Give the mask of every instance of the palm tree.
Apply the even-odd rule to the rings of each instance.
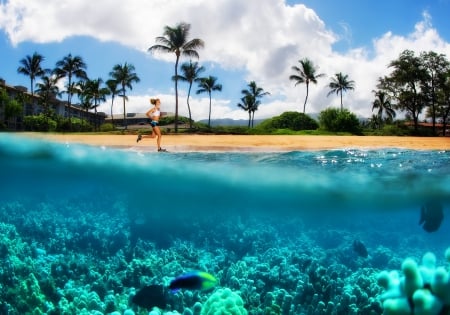
[[[251,117],[252,124],[252,128],[253,126],[254,118],[254,114],[260,104],[260,100],[263,96],[267,95],[271,95],[270,94],[269,92],[265,92],[263,88],[257,86],[256,82],[255,81],[251,81],[248,85],[248,89],[245,89],[241,91],[245,96],[249,95],[252,99],[252,106],[250,110],[252,114],[252,119]]]
[[[59,89],[57,85],[58,79],[55,75],[51,75],[53,76],[43,75],[40,82],[36,84],[37,89],[36,92],[41,97],[40,99],[44,108],[44,113],[48,119],[50,112],[50,101],[55,98],[59,93]]]
[[[68,80],[66,88],[68,108],[67,117],[68,115],[70,128],[71,128],[71,103],[72,97],[75,92],[73,78],[86,79],[87,77],[86,71],[87,65],[80,56],[73,56],[70,53],[62,59],[56,62],[56,67],[53,72],[57,77],[59,79],[66,77]]]
[[[396,114],[394,109],[392,108],[391,99],[387,93],[383,91],[374,91],[376,98],[373,103],[372,112],[374,109],[378,109],[377,115],[379,119],[380,124],[380,128],[383,121],[383,113],[387,116],[386,120],[392,121],[394,117],[395,119]]]
[[[254,99],[251,95],[247,94],[248,95],[244,95],[241,99],[241,102],[237,104],[237,106],[246,111],[248,111],[249,115],[248,126],[249,129],[251,124],[252,118],[252,111],[254,104]]]
[[[126,111],[126,99],[127,101],[126,92],[126,88],[132,90],[132,84],[140,82],[140,79],[135,72],[134,73],[135,69],[134,65],[125,62],[123,65],[119,64],[115,65],[109,75],[117,82],[118,86],[120,86],[120,90],[121,94],[120,95],[123,99],[123,112],[124,126],[127,130]]]
[[[36,78],[45,75],[49,70],[43,69],[41,65],[44,59],[44,57],[35,51],[32,56],[27,55],[26,57],[20,60],[21,66],[18,67],[17,72],[24,75],[29,76],[30,80],[30,89],[32,97],[32,102],[34,105],[34,82]],[[34,107],[32,104],[32,111],[34,114]]]
[[[100,78],[96,78],[98,79],[91,80],[87,80],[87,88],[85,92],[87,94],[88,98],[92,99],[93,102],[92,107],[94,109],[96,118],[95,121],[95,129],[97,130],[98,125],[97,112],[97,108],[100,104],[100,102],[105,102],[106,100],[106,96],[109,92],[108,88],[102,86],[103,82],[104,81]]]
[[[205,70],[203,66],[199,66],[197,62],[193,62],[191,61],[188,63],[183,63],[181,66],[181,70],[182,74],[178,76],[178,79],[182,81],[190,83],[189,84],[187,102],[189,117],[190,129],[192,129],[192,122],[191,111],[189,101],[192,86],[193,82],[197,82],[200,80],[199,75],[199,74]]]
[[[297,73],[290,76],[289,79],[296,82],[295,85],[306,83],[306,95],[303,110],[304,114],[309,93],[309,84],[312,83],[317,84],[317,79],[325,74],[316,74],[317,68],[313,64],[311,60],[306,58],[299,61],[301,68],[293,65],[292,69]]]
[[[148,48],[148,52],[159,51],[169,53],[175,53],[176,56],[174,82],[175,80],[175,132],[178,132],[178,67],[179,59],[181,55],[189,57],[199,58],[199,55],[196,49],[204,47],[204,42],[200,39],[196,38],[188,41],[190,28],[190,24],[182,22],[174,27],[165,26],[163,36],[156,37],[156,42],[159,43]]]
[[[222,91],[222,85],[217,83],[217,78],[213,76],[208,76],[210,77],[205,77],[200,79],[199,84],[199,89],[195,92],[198,94],[204,93],[208,93],[209,97],[209,111],[208,126],[210,129],[211,111],[211,97],[212,91]]]
[[[341,107],[341,111],[343,110],[342,93],[348,90],[354,90],[354,82],[353,80],[349,80],[348,75],[341,74],[343,73],[341,72],[335,74],[335,77],[332,77],[330,82],[329,85],[330,90],[327,95],[328,96],[331,94],[335,93],[340,96]]]
[[[117,81],[113,79],[110,79],[106,81],[106,85],[109,90],[109,94],[111,95],[111,122],[114,127],[113,108],[115,96],[118,94],[118,85]]]

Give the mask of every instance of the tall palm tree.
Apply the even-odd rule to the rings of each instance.
[[[123,99],[123,112],[124,126],[127,130],[126,111],[126,99],[127,101],[126,92],[127,88],[132,90],[132,84],[140,82],[140,79],[135,72],[135,66],[126,62],[123,65],[119,64],[115,65],[109,75],[115,80],[120,87],[120,95]]]
[[[66,87],[67,98],[68,108],[67,115],[69,119],[69,124],[71,129],[71,103],[72,97],[75,92],[73,88],[74,88],[74,78],[82,79],[86,79],[87,75],[85,70],[87,69],[87,65],[80,56],[73,56],[69,53],[68,55],[64,57],[56,63],[56,68],[54,69],[54,73],[57,77],[59,79],[66,77],[68,81]]]
[[[110,110],[111,116],[111,122],[114,127],[113,108],[115,96],[118,94],[118,85],[117,81],[113,79],[110,79],[106,81],[106,85],[109,90],[109,94],[111,95],[111,112]]]
[[[217,83],[217,78],[213,76],[209,76],[200,79],[199,84],[198,83],[199,89],[195,92],[198,94],[204,93],[208,93],[209,97],[209,112],[208,125],[209,129],[211,127],[210,123],[211,117],[211,97],[212,91],[222,91],[222,85]]]
[[[156,44],[147,49],[149,52],[158,51],[169,53],[175,53],[176,56],[174,82],[175,80],[175,132],[178,132],[178,64],[181,55],[198,59],[199,55],[196,49],[204,47],[204,43],[201,39],[195,38],[188,41],[190,28],[190,24],[182,22],[173,27],[165,26],[163,36],[156,37]]]
[[[267,95],[271,95],[270,94],[269,92],[265,92],[263,88],[257,86],[256,82],[255,81],[251,81],[248,85],[248,89],[245,89],[241,91],[245,96],[250,95],[253,100],[253,104],[250,110],[252,114],[251,123],[252,121],[252,128],[253,126],[254,120],[254,116],[255,112],[260,104],[260,100],[263,96]]]
[[[237,106],[246,111],[248,111],[249,117],[248,124],[248,128],[250,128],[252,119],[252,111],[254,104],[254,99],[251,95],[247,94],[248,95],[244,95],[241,99],[241,102],[237,104]]]
[[[379,118],[380,126],[383,121],[383,115],[384,113],[387,117],[385,118],[391,122],[396,115],[394,108],[393,110],[390,96],[385,92],[380,90],[378,91],[374,91],[376,99],[373,102],[372,112],[374,109],[378,109],[377,117]]]
[[[26,75],[30,78],[30,90],[32,97],[32,111],[34,114],[34,82],[38,76],[39,77],[45,75],[49,70],[42,68],[42,62],[44,61],[44,57],[40,54],[35,51],[32,56],[27,55],[26,57],[20,60],[20,65],[17,70],[18,73]]]
[[[295,82],[295,86],[305,83],[306,87],[306,95],[303,109],[303,113],[305,113],[306,105],[309,93],[309,84],[312,83],[317,84],[317,79],[325,75],[323,74],[316,74],[317,68],[313,64],[311,60],[304,58],[303,60],[299,60],[301,67],[293,66],[292,69],[296,72],[288,78]]]
[[[341,72],[335,74],[335,77],[332,77],[330,82],[329,85],[330,90],[327,95],[328,96],[331,94],[335,93],[338,95],[340,95],[341,111],[343,110],[343,103],[342,98],[343,92],[344,92],[348,90],[354,90],[354,82],[353,80],[349,80],[348,75],[341,74],[343,73]]]
[[[190,83],[189,84],[187,102],[189,117],[190,129],[192,129],[192,122],[191,111],[189,101],[192,85],[194,82],[198,82],[200,79],[199,77],[200,73],[204,71],[206,69],[202,66],[199,66],[197,62],[192,62],[190,59],[189,63],[183,63],[181,66],[181,75],[178,76],[178,79],[182,81]]]

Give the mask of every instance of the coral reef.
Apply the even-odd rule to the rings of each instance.
[[[401,267],[403,274],[401,275],[396,271],[389,272],[385,271],[381,272],[378,276],[378,283],[384,288],[384,292],[380,296],[386,314],[412,314],[433,315],[446,314],[450,312],[450,278],[448,270],[444,267],[437,267],[435,254],[428,252],[422,257],[422,264],[418,265],[412,258],[405,259]],[[445,252],[445,257],[448,264],[450,261],[450,247]]]
[[[400,261],[399,253],[405,253],[401,247],[393,249],[388,247],[390,234],[385,236],[386,243],[365,242],[369,252],[367,259],[360,257],[352,251],[353,233],[346,230],[330,230],[326,233],[320,233],[320,228],[305,228],[300,221],[278,221],[271,218],[240,218],[238,224],[229,220],[206,219],[191,224],[195,225],[195,233],[188,234],[184,229],[182,238],[175,232],[164,236],[163,243],[156,236],[134,235],[124,203],[103,199],[103,201],[73,204],[35,204],[7,203],[0,206],[0,249],[2,262],[0,272],[0,313],[17,314],[133,314],[142,315],[150,312],[130,303],[131,298],[139,288],[151,284],[168,285],[173,278],[189,270],[204,270],[216,276],[220,283],[215,292],[181,291],[170,295],[167,310],[152,310],[149,314],[212,314],[219,304],[239,309],[240,314],[281,314],[285,315],[304,314],[383,314],[380,296],[389,310],[389,301],[398,301],[391,296],[382,294],[383,288],[392,293],[396,282],[390,275],[378,285],[377,276],[381,267],[387,268]],[[422,286],[428,270],[432,270],[434,288],[439,288],[448,277],[441,268],[436,268],[432,257],[428,256],[418,268],[410,260],[402,266],[414,284],[408,292]],[[423,304],[433,298],[426,290],[419,290],[414,300]],[[444,305],[449,298],[447,290],[447,296],[438,297]],[[164,231],[171,231],[174,223],[170,221]],[[297,233],[299,227],[303,227],[303,232]],[[111,209],[107,213],[101,209]],[[214,223],[215,229],[209,229]]]

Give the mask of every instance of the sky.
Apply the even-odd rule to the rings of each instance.
[[[248,119],[248,113],[237,106],[249,82],[254,81],[270,95],[264,97],[254,119],[264,119],[279,115],[286,111],[302,111],[307,86],[288,80],[293,73],[292,66],[299,66],[299,60],[309,58],[323,75],[316,84],[310,84],[306,113],[317,113],[329,107],[340,107],[340,98],[334,94],[328,96],[330,79],[340,71],[355,82],[355,90],[344,93],[343,106],[361,117],[372,117],[373,93],[379,78],[390,73],[389,63],[398,58],[401,52],[407,49],[417,52],[432,51],[450,56],[450,0],[303,0],[126,0],[0,0],[0,76],[10,85],[30,86],[30,78],[16,72],[21,59],[36,52],[44,56],[43,67],[54,68],[57,61],[70,54],[82,57],[87,65],[87,73],[90,79],[102,78],[105,82],[115,64],[132,63],[140,79],[127,94],[129,98],[125,111],[143,113],[149,109],[149,97],[160,97],[163,111],[175,112],[174,82],[170,79],[174,75],[175,54],[148,53],[148,48],[155,44],[155,38],[163,35],[164,27],[184,22],[191,25],[189,39],[200,38],[205,42],[205,47],[199,50],[199,64],[205,68],[202,76],[215,76],[223,88],[221,92],[213,92],[211,118]],[[194,84],[190,102],[193,120],[207,119],[209,108],[208,94],[195,94],[198,87]],[[179,114],[188,117],[186,101],[188,84],[181,82],[179,86]],[[119,98],[112,109],[115,114],[123,113],[123,107]],[[111,104],[109,99],[97,109],[110,114]],[[182,58],[180,63],[189,62],[188,58]],[[62,91],[65,82],[60,82]]]

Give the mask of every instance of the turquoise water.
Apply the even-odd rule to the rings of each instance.
[[[0,200],[2,207],[1,222],[13,225],[24,242],[53,255],[65,255],[91,249],[86,255],[98,255],[97,260],[104,260],[144,240],[157,247],[152,250],[169,250],[186,241],[194,248],[208,251],[217,260],[219,248],[233,253],[231,260],[208,268],[217,273],[246,258],[265,254],[270,249],[282,250],[284,244],[291,244],[298,253],[304,245],[312,253],[341,249],[351,256],[350,245],[353,239],[362,239],[371,253],[388,247],[390,255],[399,254],[382,264],[369,259],[366,268],[393,268],[403,255],[420,255],[427,250],[434,250],[439,258],[450,242],[450,226],[448,210],[450,206],[450,151],[418,151],[403,149],[362,150],[350,148],[321,151],[269,152],[180,152],[158,153],[129,149],[118,149],[39,141],[3,134],[0,138],[0,162],[2,173]],[[438,232],[427,233],[418,225],[420,208],[428,202],[436,202],[444,207],[444,220]],[[200,269],[208,264],[197,261],[186,263],[179,261],[178,271],[194,268]],[[153,273],[150,282],[162,281],[176,272],[160,269],[161,280]],[[90,236],[73,243],[67,241],[88,232],[76,230],[83,227],[90,229]],[[122,291],[139,283],[127,284],[122,278]],[[347,268],[361,267],[361,262],[354,262]],[[256,242],[262,242],[263,252],[258,252]],[[306,235],[310,243],[302,241],[295,241]],[[66,247],[59,246],[62,238],[66,239]],[[271,288],[283,288],[282,284],[272,284]],[[123,260],[128,264],[133,259],[129,256]]]

